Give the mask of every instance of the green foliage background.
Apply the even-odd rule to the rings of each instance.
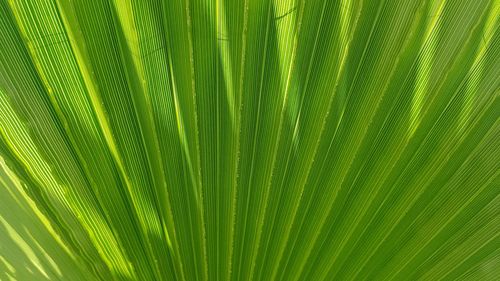
[[[439,280],[498,280],[500,273],[500,1],[493,0],[0,0],[0,280]]]

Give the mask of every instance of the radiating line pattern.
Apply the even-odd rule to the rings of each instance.
[[[215,280],[498,280],[500,273],[500,0],[117,0],[0,0],[0,280]]]

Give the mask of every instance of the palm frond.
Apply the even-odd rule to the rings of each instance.
[[[423,1],[313,0],[105,0],[0,0],[0,280],[496,280],[500,274],[500,2],[496,0],[427,0]]]

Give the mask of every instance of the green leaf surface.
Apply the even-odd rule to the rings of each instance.
[[[379,280],[497,280],[500,275],[500,4],[499,0],[337,0],[101,0],[0,0],[0,280]]]

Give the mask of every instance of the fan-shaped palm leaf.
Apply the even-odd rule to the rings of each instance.
[[[500,40],[498,0],[239,0],[0,0],[0,280],[487,280],[494,280],[500,277]]]

